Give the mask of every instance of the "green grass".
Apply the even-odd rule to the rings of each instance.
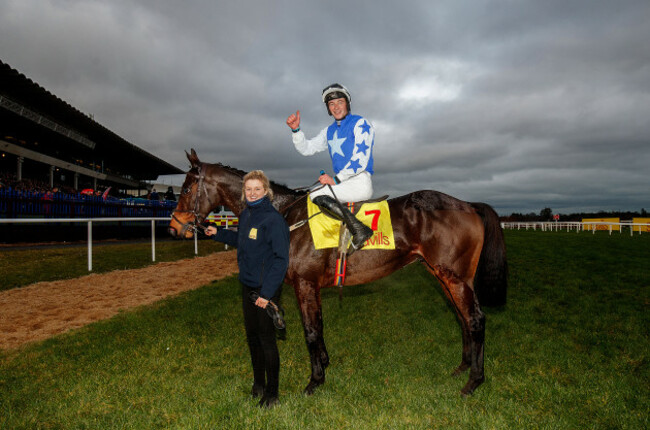
[[[23,286],[36,282],[75,278],[93,273],[102,273],[115,270],[134,269],[165,261],[171,261],[194,256],[194,241],[182,241],[158,240],[155,245],[156,261],[152,262],[151,241],[134,244],[122,244],[108,241],[93,244],[92,261],[92,272],[88,272],[88,252],[87,245],[71,244],[60,247],[45,246],[38,249],[12,248],[8,247],[0,248],[0,291]],[[211,240],[200,240],[198,244],[198,255],[200,256],[225,249],[223,245]]]
[[[0,352],[0,428],[82,429],[87,428],[171,429],[254,428],[258,429],[459,428],[488,429],[637,429],[649,427],[650,404],[649,333],[650,277],[648,267],[650,236],[506,231],[511,278],[507,307],[487,310],[486,381],[469,399],[458,395],[468,376],[449,377],[461,358],[460,332],[454,316],[431,277],[420,265],[413,265],[369,285],[346,287],[341,305],[336,289],[323,290],[325,337],[331,360],[325,385],[311,398],[301,394],[309,379],[309,363],[293,289],[285,287],[283,298],[287,311],[288,339],[280,344],[281,365],[280,406],[270,411],[260,411],[249,397],[252,377],[243,329],[238,284],[234,277],[118,316],[19,350]]]

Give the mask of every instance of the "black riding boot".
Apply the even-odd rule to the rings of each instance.
[[[355,249],[360,249],[365,243],[374,234],[372,229],[361,222],[343,205],[330,196],[322,195],[314,198],[312,202],[336,218],[343,221],[352,234],[352,244]]]

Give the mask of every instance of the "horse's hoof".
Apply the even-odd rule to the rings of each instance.
[[[461,391],[461,396],[466,397],[472,394],[476,388],[484,382],[484,378],[483,377],[475,380],[469,380],[466,384]]]
[[[324,380],[319,382],[312,380],[311,380],[307,386],[304,391],[304,394],[308,396],[313,395],[316,389],[317,388],[324,383]]]
[[[466,371],[470,366],[467,364],[462,363],[452,372],[452,376],[455,377],[459,376],[460,375]]]
[[[277,396],[271,396],[267,397],[265,394],[257,405],[261,408],[271,409],[273,408],[278,404],[279,400]]]
[[[461,397],[465,398],[470,396],[473,394],[474,388],[469,389],[466,387],[465,387],[460,391]]]

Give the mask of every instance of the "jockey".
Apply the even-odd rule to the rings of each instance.
[[[325,88],[322,93],[322,99],[327,108],[328,114],[334,118],[334,122],[324,129],[312,139],[306,139],[305,135],[300,129],[300,111],[290,115],[286,121],[293,133],[293,142],[298,152],[306,156],[312,155],[327,149],[330,155],[335,177],[323,173],[319,178],[319,182],[324,185],[329,185],[309,194],[312,202],[345,223],[353,236],[352,243],[354,249],[360,249],[373,234],[372,229],[362,223],[340,202],[352,202],[370,199],[373,192],[372,184],[373,164],[374,126],[364,118],[350,113],[351,95],[343,85],[336,83]]]

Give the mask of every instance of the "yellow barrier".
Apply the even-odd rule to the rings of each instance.
[[[238,218],[234,216],[226,215],[221,216],[217,215],[211,215],[206,218],[208,222],[217,226],[224,226],[233,227],[238,225]]]
[[[590,223],[620,223],[620,218],[583,218],[582,221],[584,225],[584,230],[592,231],[593,230],[605,230],[609,231],[611,227],[611,231],[620,231],[620,225],[600,224],[587,224]]]
[[[650,218],[633,218],[632,220],[633,224],[650,224]],[[633,228],[635,232],[650,232],[650,225],[647,225],[643,226],[634,226]]]

